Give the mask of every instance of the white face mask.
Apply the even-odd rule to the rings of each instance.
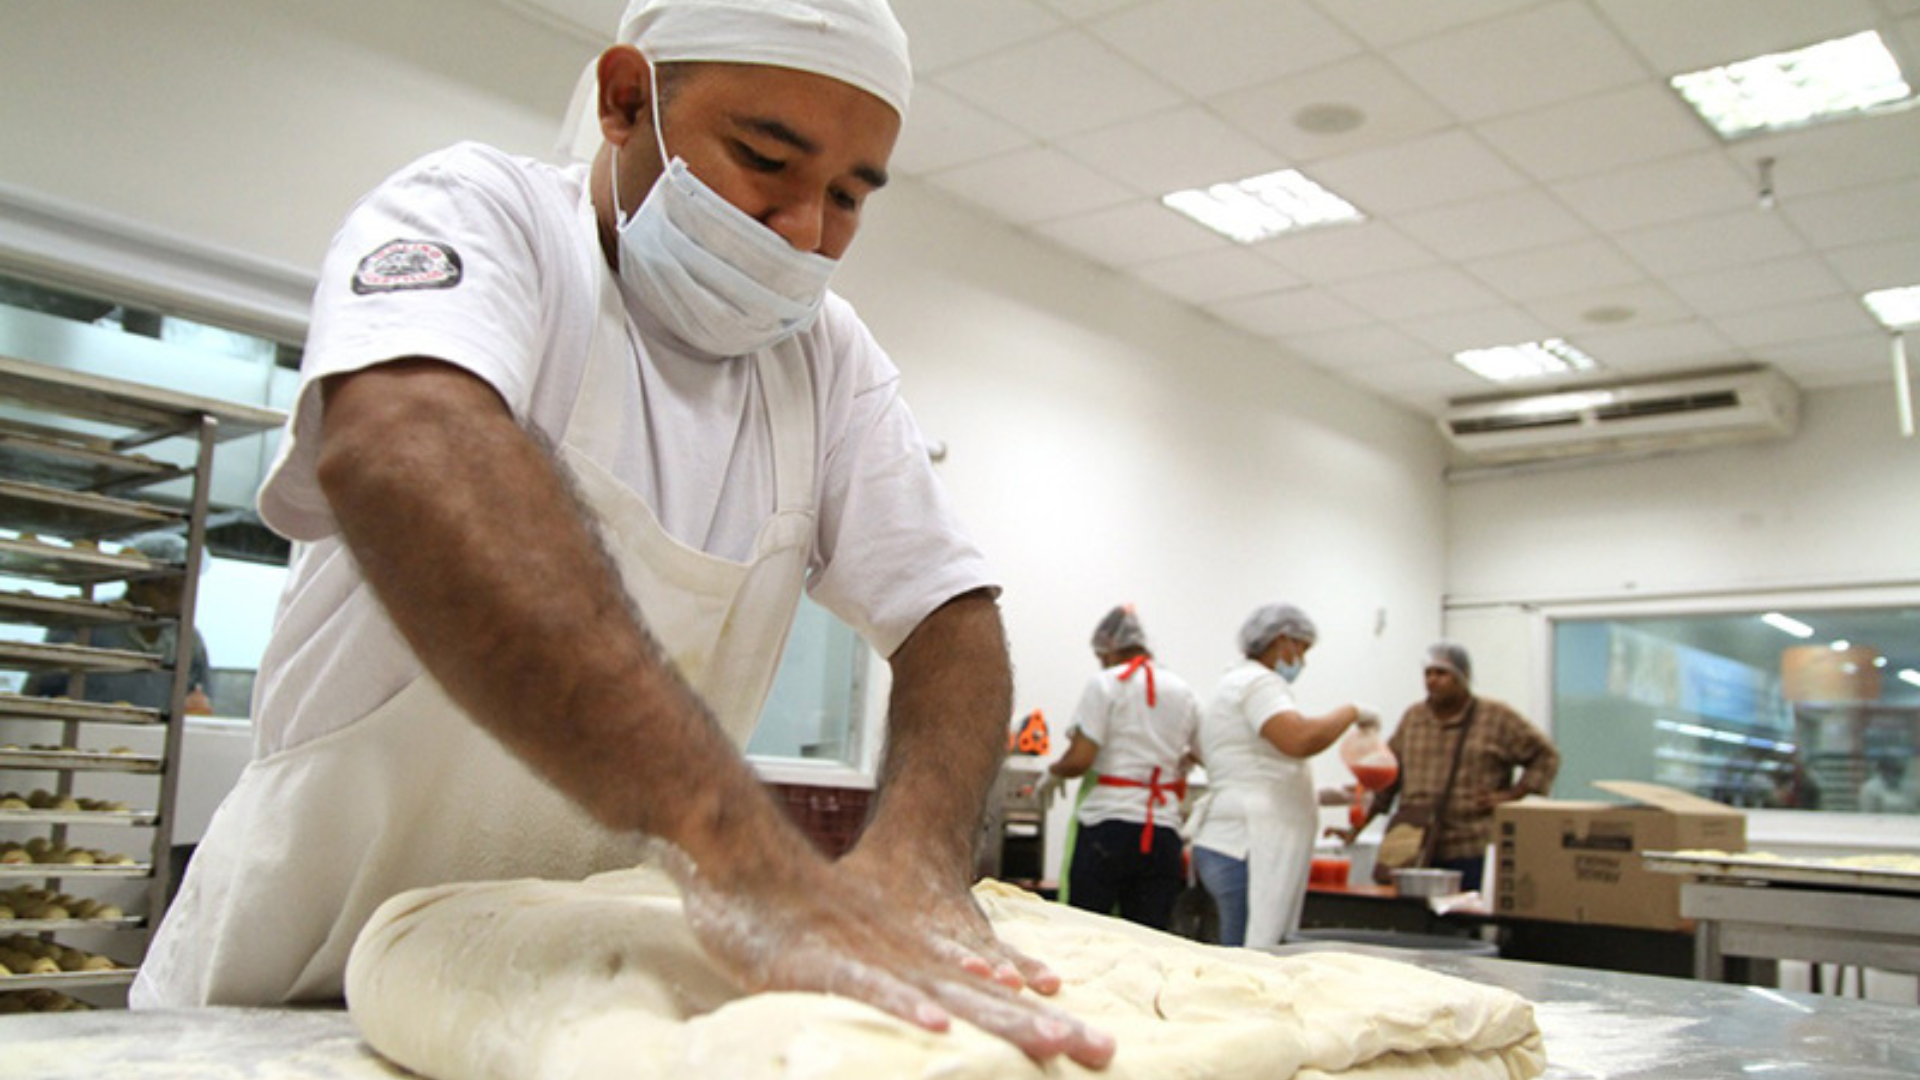
[[[836,260],[794,248],[777,233],[735,207],[693,175],[683,160],[668,157],[658,122],[658,89],[654,80],[654,132],[662,160],[669,163],[632,217],[622,221],[617,182],[617,146],[615,152],[612,187],[620,278],[666,329],[697,349],[721,358],[749,353],[776,343],[808,327],[820,309]]]

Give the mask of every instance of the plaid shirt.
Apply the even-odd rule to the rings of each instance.
[[[1472,722],[1443,820],[1435,861],[1480,857],[1491,838],[1493,810],[1476,808],[1476,799],[1486,793],[1516,787],[1528,794],[1548,794],[1561,758],[1550,740],[1509,706],[1498,701],[1476,698]],[[1401,799],[1406,805],[1429,806],[1438,801],[1447,781],[1466,713],[1442,723],[1425,701],[1408,707],[1389,743],[1402,768],[1397,782],[1378,795],[1375,806],[1384,808]],[[1515,768],[1524,770],[1517,783],[1512,779]]]

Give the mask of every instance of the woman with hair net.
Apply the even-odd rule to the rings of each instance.
[[[1187,771],[1200,718],[1198,700],[1183,678],[1154,664],[1141,623],[1131,606],[1115,607],[1098,623],[1090,642],[1102,669],[1089,680],[1076,708],[1067,751],[1049,767],[1048,790],[1056,790],[1061,781],[1096,772],[1095,784],[1081,796],[1075,816],[1078,827],[1069,869],[1067,896],[1073,906],[1107,915],[1117,909],[1122,918],[1162,930],[1171,928],[1175,901],[1185,885],[1180,826]]]
[[[1257,608],[1242,624],[1238,640],[1244,659],[1227,669],[1202,717],[1199,742],[1210,790],[1190,829],[1196,870],[1219,909],[1221,945],[1275,946],[1298,927],[1318,824],[1317,797],[1307,759],[1327,748],[1355,724],[1378,726],[1377,715],[1350,703],[1318,717],[1300,713],[1292,691],[1318,633],[1308,614],[1290,603],[1270,603]]]

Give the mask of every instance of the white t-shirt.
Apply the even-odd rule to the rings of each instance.
[[[1274,823],[1254,820],[1275,792],[1295,796],[1302,784],[1312,800],[1311,768],[1305,760],[1284,754],[1259,734],[1266,721],[1279,712],[1299,711],[1288,681],[1274,671],[1252,659],[1242,659],[1225,672],[1201,719],[1199,744],[1208,779],[1209,805],[1191,842],[1231,857],[1246,858],[1251,827],[1273,827]]]
[[[331,244],[316,295],[300,390],[279,455],[258,499],[263,520],[298,544],[276,631],[262,662],[255,707],[257,752],[270,752],[327,734],[372,710],[417,676],[421,666],[378,605],[340,539],[315,473],[321,417],[318,380],[414,355],[453,363],[491,384],[519,423],[559,445],[585,370],[604,264],[585,189],[586,167],[557,168],[468,142],[428,156],[396,173],[357,204]],[[830,293],[818,319],[799,336],[816,400],[816,525],[807,591],[886,656],[940,603],[969,590],[996,585],[983,558],[960,526],[935,476],[922,437],[899,393],[899,372],[845,300]],[[642,496],[671,537],[718,557],[742,560],[774,504],[771,434],[753,359],[716,359],[692,353],[632,301],[634,361],[622,408],[633,433],[612,464],[613,474]]]
[[[1155,706],[1146,705],[1147,673],[1142,669],[1123,682],[1124,665],[1105,669],[1090,678],[1077,705],[1071,728],[1100,746],[1092,768],[1097,774],[1147,782],[1158,766],[1163,784],[1169,785],[1181,778],[1181,759],[1192,748],[1200,721],[1199,702],[1188,684],[1175,673],[1154,665]],[[1075,816],[1083,826],[1111,820],[1145,823],[1150,792],[1144,788],[1097,785],[1080,802]],[[1154,823],[1178,827],[1182,815],[1178,798],[1168,794],[1166,801],[1154,807]]]

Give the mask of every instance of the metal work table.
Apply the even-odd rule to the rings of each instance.
[[[1729,957],[1802,960],[1920,974],[1920,873],[1779,860],[1768,861],[1742,855],[1717,856],[1648,851],[1644,856],[1649,869],[1694,877],[1681,888],[1681,914],[1697,921],[1694,977],[1724,981]]]
[[[1666,978],[1471,957],[1341,946],[1487,984],[1506,987],[1533,1001],[1548,1053],[1548,1080],[1719,1080],[1760,1075],[1798,1080],[1887,1080],[1920,1076],[1920,1011],[1901,1006]],[[211,1009],[152,1013],[110,1011],[0,1017],[0,1080],[207,1080],[400,1080],[408,1075],[384,1063],[363,1044],[345,1011],[320,1009]],[[1287,954],[1336,948],[1328,945],[1292,945],[1277,950]]]

